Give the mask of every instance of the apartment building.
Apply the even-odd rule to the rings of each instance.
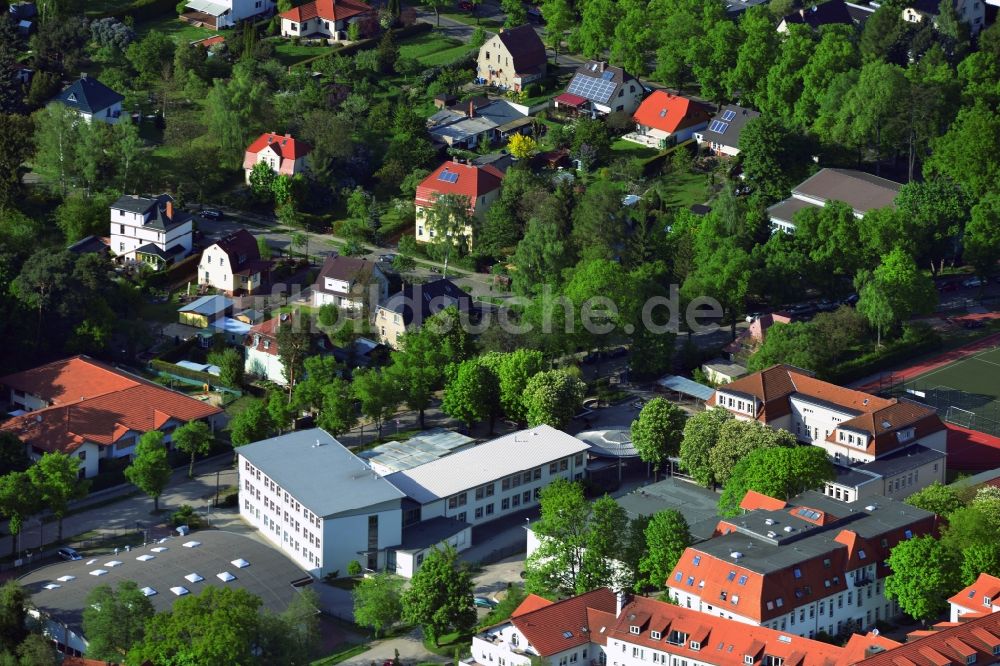
[[[475,526],[538,504],[541,490],[555,479],[581,480],[585,472],[589,444],[545,424],[509,434],[482,444],[412,468],[390,474],[384,478],[417,504],[404,517],[404,526],[442,516]]]
[[[670,596],[681,606],[736,621],[811,638],[821,633],[832,635],[873,627],[876,622],[897,616],[899,608],[884,595],[884,579],[891,573],[886,564],[891,549],[899,542],[934,531],[936,517],[931,513],[888,498],[879,498],[877,503],[859,501],[843,504],[817,492],[806,492],[786,502],[749,491],[740,506],[745,511],[740,517],[719,521],[715,537],[687,548],[667,580]]]
[[[193,245],[193,219],[191,215],[174,206],[173,198],[165,193],[154,197],[127,195],[121,197],[110,206],[110,247],[116,260],[143,263],[154,269],[160,269],[185,257],[191,252]]]
[[[947,428],[933,409],[912,401],[883,398],[818,380],[807,371],[787,365],[776,365],[719,387],[707,402],[707,406],[726,409],[737,419],[759,421],[771,427],[790,431],[801,443],[823,447],[839,471],[837,479],[826,486],[826,494],[847,502],[861,498],[883,496],[902,499],[936,481],[944,481],[946,468]]]

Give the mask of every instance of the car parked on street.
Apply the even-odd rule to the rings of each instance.
[[[62,547],[56,551],[58,556],[62,559],[68,561],[77,561],[82,559],[82,556],[74,549],[70,547]]]
[[[208,220],[218,221],[223,219],[224,215],[221,211],[214,209],[206,209],[200,213],[201,217]]]
[[[478,596],[474,597],[474,602],[475,606],[482,608],[491,609],[495,608],[499,603],[489,598]]]

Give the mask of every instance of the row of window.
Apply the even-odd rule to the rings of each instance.
[[[317,528],[321,528],[321,518],[310,511],[291,495],[275,482],[265,475],[262,476],[261,471],[251,464],[248,460],[244,460],[244,469],[248,477],[261,481],[266,489],[275,496],[279,498],[283,496],[285,503],[297,513],[301,513],[307,522],[313,525]],[[245,488],[253,492],[249,479],[245,479]],[[256,494],[257,499],[261,498],[259,489]]]
[[[756,414],[754,413],[755,403],[751,401],[747,401],[729,396],[720,394],[719,401],[721,406],[727,407],[735,411],[752,415]]]
[[[501,490],[506,491],[531,482],[541,480],[542,474],[542,466],[511,475],[500,480]],[[472,491],[476,500],[481,500],[495,495],[495,481],[478,487]],[[454,509],[468,504],[468,491],[448,497],[448,509]],[[549,464],[549,474],[553,475],[569,469],[570,458],[566,457]],[[575,466],[579,468],[583,466],[583,454],[576,454],[574,461]]]

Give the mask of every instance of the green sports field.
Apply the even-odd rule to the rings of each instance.
[[[904,385],[910,395],[937,408],[941,416],[954,423],[987,432],[1000,428],[1000,347],[994,347],[973,354],[919,376]]]

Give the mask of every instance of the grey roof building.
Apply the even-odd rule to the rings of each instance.
[[[894,181],[856,170],[835,168],[823,168],[793,189],[791,197],[768,208],[768,213],[774,229],[792,233],[795,228],[794,216],[801,210],[808,208],[819,208],[831,201],[840,201],[850,206],[857,218],[863,217],[869,210],[893,206],[902,185]]]
[[[120,114],[121,106],[124,96],[105,85],[93,77],[83,74],[79,79],[61,92],[54,100],[63,104],[87,118],[96,118],[112,123],[117,121],[118,115],[113,114],[115,109]]]
[[[707,128],[694,133],[694,137],[699,145],[707,145],[715,154],[734,156],[739,154],[739,139],[742,131],[748,122],[761,115],[758,111],[732,104],[721,107],[719,112],[712,117]]]

